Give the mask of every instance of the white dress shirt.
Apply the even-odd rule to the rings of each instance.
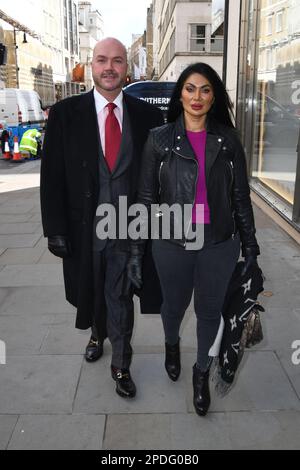
[[[105,124],[106,118],[109,112],[107,107],[106,107],[109,102],[94,88],[94,96],[97,116],[98,118],[98,124],[101,144],[104,155],[105,155]],[[113,111],[117,119],[122,133],[123,111],[123,93],[122,90],[118,96],[117,96],[113,102],[117,106]]]

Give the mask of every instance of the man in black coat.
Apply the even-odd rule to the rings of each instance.
[[[164,124],[161,112],[149,104],[124,94],[122,90],[127,71],[126,48],[115,38],[107,38],[97,43],[94,50],[92,68],[95,87],[91,92],[66,99],[54,105],[50,111],[44,143],[44,151],[41,170],[41,205],[44,236],[48,238],[48,248],[53,254],[62,258],[67,301],[77,307],[76,327],[80,329],[92,328],[92,335],[85,353],[86,360],[92,362],[100,358],[103,352],[103,341],[107,335],[112,345],[112,357],[111,372],[119,395],[125,397],[135,397],[136,389],[129,370],[132,353],[130,344],[133,326],[133,311],[132,290],[128,290],[126,268],[129,252],[129,239],[99,238],[99,227],[104,216],[99,216],[99,207],[109,203],[118,212],[119,196],[125,196],[128,207],[135,202],[142,151],[150,129]]]

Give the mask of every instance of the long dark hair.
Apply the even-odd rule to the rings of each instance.
[[[205,63],[202,62],[189,65],[181,74],[176,83],[169,105],[167,117],[167,122],[174,122],[184,110],[180,100],[184,84],[190,75],[196,73],[203,75],[208,80],[212,86],[215,99],[213,104],[207,116],[211,116],[216,120],[221,123],[230,127],[234,127],[233,106],[225,87],[221,79],[217,73],[212,67]]]

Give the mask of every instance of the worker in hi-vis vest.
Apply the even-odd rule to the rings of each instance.
[[[19,146],[20,152],[24,152],[26,151],[35,156],[37,156],[38,152],[39,138],[40,140],[41,134],[37,129],[28,129],[23,135]]]

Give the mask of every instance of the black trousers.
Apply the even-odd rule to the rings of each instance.
[[[161,314],[166,342],[173,345],[178,341],[180,326],[186,310],[189,305],[194,291],[194,307],[197,319],[197,364],[202,370],[206,370],[209,365],[209,351],[215,340],[220,324],[222,307],[229,282],[239,257],[240,249],[240,240],[238,236],[217,244],[212,243],[210,225],[206,225],[204,233],[204,246],[198,251],[186,250],[182,247],[166,240],[154,240],[152,247],[153,256],[162,288],[163,300]]]
[[[131,361],[132,354],[131,341],[134,319],[134,310],[132,296],[132,292],[126,293],[125,287],[127,282],[126,267],[128,260],[128,252],[120,250],[117,246],[115,241],[108,240],[105,247],[102,251],[94,251],[93,256],[94,280],[94,322],[98,331],[103,333],[103,307],[105,304],[106,312],[106,332],[112,346],[112,365],[119,368],[129,368]],[[99,287],[104,285],[104,290]]]

